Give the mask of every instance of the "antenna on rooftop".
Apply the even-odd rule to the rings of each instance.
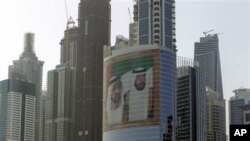
[[[66,16],[67,22],[69,20],[68,15],[67,0],[65,0],[65,6]]]

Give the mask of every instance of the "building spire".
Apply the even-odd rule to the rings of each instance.
[[[33,52],[34,54],[34,33],[25,33],[24,38],[24,52]]]

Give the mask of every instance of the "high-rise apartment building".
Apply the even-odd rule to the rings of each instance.
[[[70,26],[70,24],[75,22],[71,18],[67,24],[67,28],[64,33],[64,36],[60,43],[61,47],[61,52],[60,65],[57,65],[55,69],[48,72],[47,90],[46,99],[46,106],[45,110],[46,115],[45,122],[45,141],[71,141],[70,137],[72,136],[74,130],[73,126],[74,108],[73,109],[74,103],[75,81],[75,76],[77,60],[77,56],[78,34],[78,28],[74,25]]]
[[[74,23],[73,19],[68,21],[68,26],[66,30],[64,32],[64,36],[60,43],[61,47],[61,51],[60,56],[61,54],[60,60],[60,64],[67,64],[71,67],[73,67],[75,68],[77,64],[77,50],[79,33],[78,29],[79,28],[74,25],[70,26],[70,23]]]
[[[220,60],[219,45],[219,41],[217,33],[212,35],[208,34],[207,36],[203,37],[200,38],[200,42],[196,42],[195,45],[194,55],[194,59],[199,62],[199,66],[205,71],[206,85],[216,92],[218,93],[220,98],[223,99],[223,89],[222,82],[221,67]]]
[[[226,141],[226,130],[225,113],[225,100],[220,98],[218,93],[207,87],[206,90],[207,116],[207,141]]]
[[[35,84],[21,80],[13,79],[8,79],[6,80],[0,81],[0,140],[3,141],[34,141],[35,139],[35,111],[36,109]]]
[[[38,141],[42,140],[43,137],[40,137],[40,127],[42,126],[40,110],[41,110],[40,106],[41,102],[42,86],[42,74],[44,61],[39,61],[38,58],[35,53],[34,48],[34,34],[32,33],[26,33],[24,37],[24,50],[18,60],[13,61],[13,65],[9,66],[9,79],[19,79],[28,81],[34,83],[36,88],[35,91],[36,103],[36,107],[35,126],[35,140]]]
[[[234,90],[235,96],[231,97],[229,101],[229,112],[230,124],[243,124],[243,114],[242,107],[245,105],[249,104],[250,100],[250,89],[243,88],[239,88],[239,89]]]
[[[163,48],[156,45],[140,45],[131,47],[123,48],[112,51],[112,55],[105,58],[104,62],[103,107],[103,141],[161,141],[174,141],[176,136],[175,134],[176,100],[176,52],[167,48]]]
[[[48,141],[70,141],[71,127],[71,118],[72,114],[71,107],[71,103],[72,99],[74,82],[73,83],[74,77],[74,69],[67,66],[67,65],[61,64],[63,65],[58,65],[56,69],[48,72],[47,93],[46,109],[45,134],[45,140]]]
[[[102,105],[103,83],[103,51],[104,45],[110,45],[110,35],[111,11],[110,0],[81,0],[79,7],[78,23],[79,33],[79,45],[77,51],[77,59],[76,80],[76,84],[74,112],[75,113],[74,122],[74,127],[73,127],[75,131],[71,139],[75,141],[102,141]]]
[[[207,127],[206,103],[205,86],[205,78],[202,69],[197,66],[192,60],[186,58],[178,57],[177,64],[178,65],[177,72],[177,120],[178,118],[176,141],[204,141],[208,138],[206,133]]]

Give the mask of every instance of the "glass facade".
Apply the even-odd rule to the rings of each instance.
[[[138,7],[139,13],[138,11],[139,23],[139,43],[140,45],[145,44],[158,44],[164,47],[166,47],[170,49],[173,49],[173,41],[175,34],[175,21],[173,20],[175,17],[175,1],[173,0],[138,0]]]
[[[119,55],[114,55],[105,59],[104,64],[104,83],[103,90],[104,88],[103,103],[103,141],[147,141],[157,141],[165,139],[173,140],[174,135],[175,107],[176,79],[175,75],[176,71],[176,57],[174,52],[167,49],[154,48],[150,49],[146,48],[142,49],[135,47],[127,51],[120,50]]]
[[[250,113],[247,113],[245,116],[246,122],[250,122]]]
[[[139,43],[142,44],[150,44],[150,34],[149,36],[150,32],[150,15],[149,6],[150,2],[147,0],[140,0],[139,3],[139,14],[140,12],[139,17]]]
[[[200,42],[196,42],[195,45],[194,56],[194,60],[198,61],[199,63],[200,68],[204,69],[205,71],[206,86],[207,86],[217,92],[222,100],[223,98],[223,88],[221,70],[220,59],[219,46],[219,42],[218,35],[216,34],[214,35],[207,35],[206,37],[202,37],[200,38]]]
[[[245,103],[245,100],[243,99],[234,99],[236,100],[231,100],[229,101],[230,111],[230,124],[243,124],[243,113],[241,109],[241,105],[242,107]]]
[[[206,106],[205,95],[205,81],[203,75],[203,74],[200,68],[196,66],[188,66],[188,64],[183,62],[187,62],[189,61],[184,59],[186,58],[179,58],[183,61],[179,61],[179,63],[183,63],[182,66],[178,67],[178,71],[177,100],[177,117],[178,121],[177,134],[177,141],[188,140],[202,141],[206,140],[206,109],[205,104]]]

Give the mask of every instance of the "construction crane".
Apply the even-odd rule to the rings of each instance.
[[[128,11],[129,15],[130,23],[132,23],[132,19],[130,11],[130,8],[128,6]]]
[[[67,22],[67,29],[68,29],[70,24],[73,24],[74,27],[75,23],[72,17],[70,17]]]
[[[219,35],[224,33],[214,33],[218,35]]]
[[[69,20],[68,15],[67,0],[65,0],[65,9],[67,22]]]
[[[76,25],[75,24],[75,23],[72,17],[70,16],[69,18],[68,13],[68,11],[67,0],[65,0],[65,8],[66,16],[67,24],[66,28],[68,29],[70,24]]]
[[[206,38],[207,34],[208,33],[214,31],[213,29],[205,32],[202,33],[205,35]]]

